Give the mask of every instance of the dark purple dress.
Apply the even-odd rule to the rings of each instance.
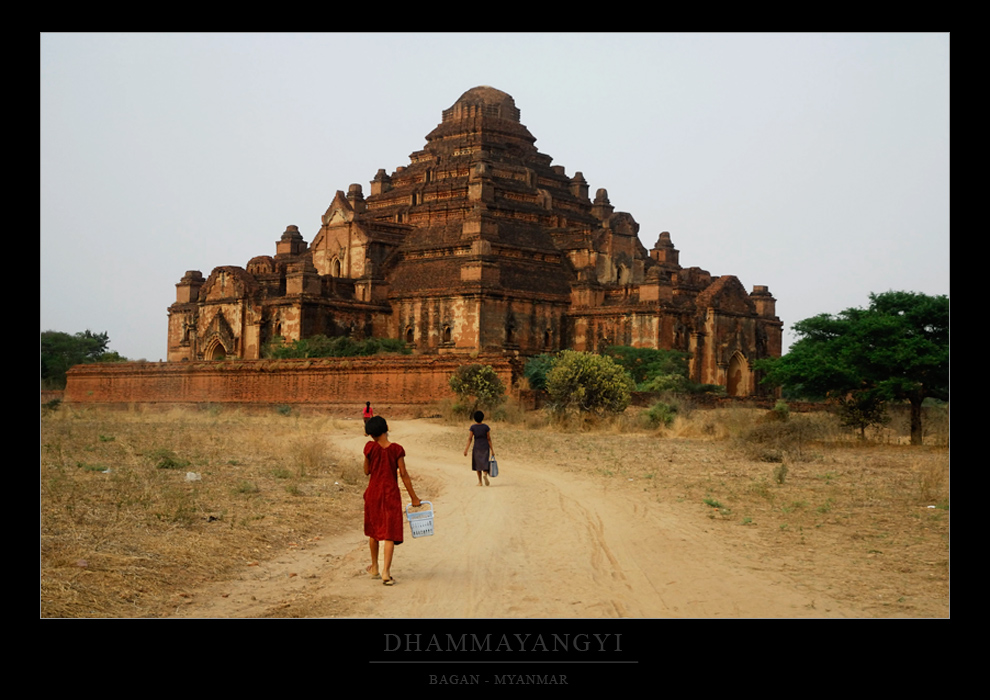
[[[490,446],[488,436],[490,429],[486,424],[480,423],[476,423],[470,427],[470,431],[474,437],[472,452],[472,471],[489,472],[489,458]]]

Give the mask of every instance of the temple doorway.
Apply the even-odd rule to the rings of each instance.
[[[741,353],[737,352],[732,357],[728,366],[726,380],[726,388],[728,396],[749,396],[750,374],[748,363],[745,358]]]
[[[218,338],[215,338],[210,341],[204,354],[205,359],[210,360],[221,360],[225,359],[227,352],[225,348]]]

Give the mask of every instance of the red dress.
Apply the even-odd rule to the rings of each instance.
[[[398,460],[405,455],[404,448],[393,442],[386,448],[381,447],[377,442],[371,441],[365,445],[364,453],[369,462],[370,474],[369,483],[364,494],[365,508],[365,535],[379,541],[390,540],[397,544],[403,542],[403,518],[402,501],[398,483]]]

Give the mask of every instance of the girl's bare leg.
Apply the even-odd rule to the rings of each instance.
[[[388,583],[391,579],[390,568],[392,561],[394,550],[394,541],[388,540],[383,540],[383,559],[382,578],[384,582]]]
[[[379,574],[378,560],[379,550],[379,542],[373,538],[369,538],[369,543],[371,558],[371,564],[367,570],[372,577],[377,577]]]

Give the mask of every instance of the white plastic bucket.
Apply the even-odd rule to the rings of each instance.
[[[431,502],[425,500],[420,503],[431,507],[427,510],[410,512],[411,502],[406,508],[406,516],[409,522],[412,535],[415,538],[434,535],[434,529],[433,521],[434,515]]]

